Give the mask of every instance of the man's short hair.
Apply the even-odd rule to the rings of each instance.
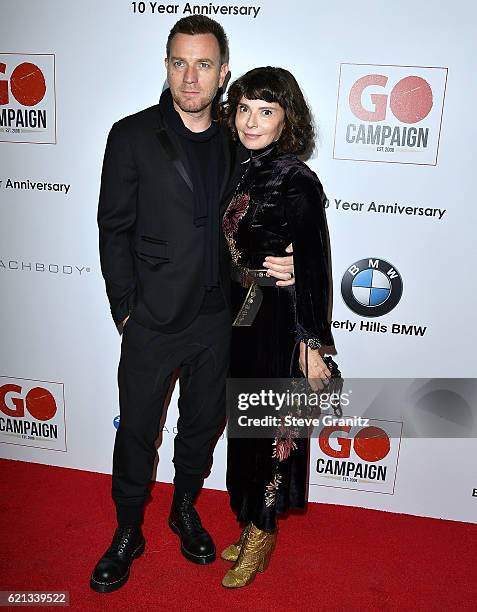
[[[170,51],[171,41],[174,36],[179,33],[191,35],[202,34],[211,34],[215,36],[219,45],[221,64],[228,63],[229,57],[229,48],[227,36],[222,26],[217,22],[204,15],[192,15],[181,19],[175,23],[169,34],[166,45],[166,50],[167,58],[170,59]]]

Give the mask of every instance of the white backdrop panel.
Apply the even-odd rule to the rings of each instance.
[[[340,366],[348,377],[475,377],[475,293],[469,274],[475,251],[472,233],[476,223],[472,144],[476,137],[472,103],[477,93],[469,58],[477,57],[477,45],[473,31],[477,13],[473,1],[457,0],[451,13],[436,2],[402,0],[399,4],[343,0],[334,3],[311,0],[294,3],[273,0],[223,2],[205,7],[254,7],[250,15],[217,15],[230,37],[232,79],[258,64],[290,68],[303,88],[315,114],[319,135],[318,150],[309,163],[321,178],[329,198],[328,218],[332,240],[335,302],[333,320],[348,326],[334,331]],[[114,433],[113,418],[118,414],[116,376],[120,340],[111,321],[99,267],[96,212],[102,156],[108,130],[115,120],[156,103],[164,82],[164,48],[168,31],[189,5],[179,1],[176,14],[157,14],[147,1],[144,14],[138,12],[139,4],[124,0],[41,0],[1,0],[0,97],[0,109],[23,107],[12,98],[10,76],[16,66],[39,55],[55,55],[55,82],[45,70],[50,128],[56,111],[56,144],[18,144],[19,134],[0,130],[0,188],[1,210],[0,277],[2,299],[0,375],[14,380],[21,390],[7,396],[6,409],[14,410],[13,396],[32,408],[31,388],[58,390],[54,383],[64,386],[67,450],[42,450],[17,437],[1,437],[0,452],[3,457],[109,473]],[[349,161],[333,158],[338,96],[346,102],[351,83],[340,82],[340,64],[361,64],[355,75],[382,74],[392,79],[390,66],[401,66],[402,76],[427,75],[412,67],[440,67],[448,69],[441,124],[435,120],[430,129],[441,131],[436,165]],[[310,500],[476,522],[475,472],[476,440],[402,439],[393,495],[314,485],[318,443],[312,440]],[[340,295],[341,278],[354,262],[372,257],[390,262],[401,273],[403,297],[392,311],[372,320],[350,310]],[[169,406],[157,478],[170,483],[173,475],[171,460],[177,389]],[[370,203],[440,209],[443,217],[368,211]],[[224,489],[225,439],[218,441],[213,469],[206,486]],[[62,191],[15,188],[13,181],[63,184]],[[392,324],[414,325],[426,329],[423,335],[391,334]],[[385,88],[371,90],[388,96],[386,121],[404,127],[390,112],[390,91]],[[387,326],[387,332],[362,331],[359,326],[369,320]],[[10,107],[2,96],[2,81],[10,89]],[[362,104],[373,111],[369,90],[363,94]],[[419,154],[411,148],[402,159],[420,160]],[[363,204],[359,210],[343,209],[342,202]],[[435,105],[444,92],[438,83],[433,93]],[[384,162],[400,161],[391,152],[383,153]],[[32,132],[22,132],[31,142]],[[56,108],[50,106],[53,91]]]

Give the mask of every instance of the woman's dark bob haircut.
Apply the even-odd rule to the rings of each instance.
[[[254,68],[233,82],[228,91],[227,101],[220,104],[219,115],[221,122],[229,128],[233,140],[238,140],[238,135],[235,126],[235,117],[240,101],[243,97],[249,100],[263,100],[270,103],[275,102],[279,104],[285,112],[285,124],[277,145],[280,151],[300,155],[311,152],[314,145],[314,130],[312,116],[301,90],[294,76],[288,71],[282,68],[266,66]]]

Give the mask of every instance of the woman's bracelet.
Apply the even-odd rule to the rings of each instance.
[[[309,348],[313,350],[319,349],[322,346],[318,339],[314,337],[310,337],[308,338],[303,340],[304,344]]]

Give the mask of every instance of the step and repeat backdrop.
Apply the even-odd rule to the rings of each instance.
[[[433,378],[458,379],[476,377],[475,285],[472,263],[475,259],[475,115],[477,42],[473,30],[477,12],[473,1],[457,0],[450,12],[436,2],[403,0],[399,3],[305,0],[298,3],[279,0],[159,3],[124,0],[0,0],[0,281],[1,285],[0,454],[6,458],[108,473],[119,412],[116,376],[121,340],[111,320],[99,264],[96,214],[102,158],[108,131],[115,120],[156,103],[164,85],[165,41],[175,20],[199,12],[221,21],[230,38],[232,79],[256,65],[276,65],[293,71],[313,109],[319,136],[316,151],[308,163],[319,175],[328,196],[328,216],[333,252],[334,301],[333,326],[339,365],[347,378],[414,379],[413,396],[430,396]],[[387,418],[370,407],[367,413],[376,439],[371,443],[362,427],[326,427],[311,441],[310,500],[477,522],[477,439],[467,433],[475,426],[472,406],[455,403],[450,392],[448,411],[397,411]],[[157,479],[170,483],[173,473],[171,461],[177,411],[177,388],[173,393],[163,431]],[[205,486],[224,489],[226,439],[222,436],[216,448],[213,470]]]

